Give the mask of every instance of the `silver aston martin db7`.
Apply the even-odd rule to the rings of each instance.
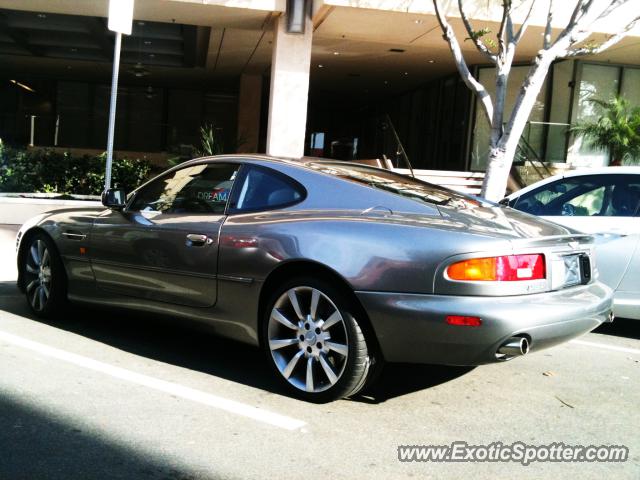
[[[41,215],[24,224],[18,235],[19,284],[35,314],[45,317],[58,313],[67,300],[156,313],[206,323],[218,334],[262,347],[276,377],[296,396],[320,403],[357,393],[383,361],[462,365],[474,365],[502,361],[563,342],[586,332],[611,319],[612,291],[598,281],[591,237],[517,211],[463,195],[405,176],[359,164],[311,159],[291,161],[261,156],[223,156],[197,159],[172,168],[126,196],[122,190],[108,190],[103,196],[104,208],[75,208]]]

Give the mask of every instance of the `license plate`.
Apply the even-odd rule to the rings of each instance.
[[[566,287],[580,284],[582,283],[581,260],[581,255],[568,255],[563,257],[564,265],[564,286]]]

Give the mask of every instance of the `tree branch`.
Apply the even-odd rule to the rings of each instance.
[[[477,96],[481,103],[488,122],[491,126],[493,114],[493,106],[490,95],[482,84],[475,79],[471,73],[465,61],[459,44],[451,26],[438,7],[438,0],[434,0],[434,4],[436,16],[443,32],[443,37],[447,42],[453,55],[457,68],[464,82],[471,91]]]
[[[515,36],[512,19],[510,15],[507,15],[506,21],[506,25],[507,35],[510,43],[511,42],[512,42],[515,37]]]
[[[556,39],[553,45],[555,45],[559,43],[572,33],[576,26],[579,19],[582,14],[582,10],[587,0],[579,0],[576,5],[573,11],[570,19],[567,25]]]
[[[551,45],[552,26],[553,12],[553,0],[549,0],[549,6],[546,25],[544,34],[543,47],[546,51]]]
[[[640,16],[634,19],[624,27],[624,29],[613,35],[607,40],[598,46],[593,48],[588,47],[584,47],[568,50],[564,56],[567,57],[573,57],[598,54],[609,48],[622,40],[635,25],[640,20]]]
[[[567,28],[572,28],[576,26],[584,17],[584,16],[588,11],[591,7],[593,0],[581,0],[577,3]]]
[[[468,18],[463,9],[462,0],[458,0],[458,6],[461,17],[470,39],[474,44],[480,53],[483,53],[491,62],[495,64],[497,60],[496,55],[493,54],[476,34]]]
[[[596,19],[597,20],[601,20],[605,18],[613,11],[617,8],[629,2],[631,0],[613,0],[606,9],[601,12]]]
[[[503,13],[502,18],[497,37],[499,45],[499,49],[498,56],[503,57],[506,49],[505,42],[505,32],[507,25],[507,21],[510,17],[508,13],[510,9],[510,0],[503,0]],[[509,33],[509,41],[511,41],[512,33],[512,27]]]
[[[572,46],[586,39],[589,35],[588,29],[584,28],[582,24],[589,12],[593,4],[594,0],[579,0],[574,9],[570,21],[553,43],[550,48],[556,48],[563,52],[562,54],[558,53],[558,56],[564,56]]]
[[[531,4],[528,12],[517,34],[515,35],[514,40],[515,44],[517,45],[521,39],[528,26],[529,22],[531,18],[531,14],[535,3],[535,0],[531,0]]]

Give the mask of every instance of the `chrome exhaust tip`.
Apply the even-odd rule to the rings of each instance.
[[[498,348],[497,353],[511,357],[517,356],[521,356],[527,354],[529,350],[529,341],[524,337],[512,337],[503,344],[503,345]]]

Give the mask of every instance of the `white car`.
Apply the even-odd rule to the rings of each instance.
[[[499,203],[518,210],[533,214],[585,233],[596,234],[597,246],[596,251],[600,280],[615,290],[614,313],[620,317],[640,320],[640,166],[626,166],[571,171],[542,180],[511,194]]]

